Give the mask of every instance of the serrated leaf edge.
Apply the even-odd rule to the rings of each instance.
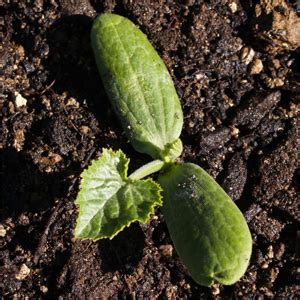
[[[157,199],[151,206],[149,212],[146,217],[145,221],[142,221],[138,219],[134,219],[125,224],[117,231],[112,235],[110,236],[106,236],[104,235],[99,238],[84,238],[76,236],[75,237],[76,239],[85,240],[92,240],[93,242],[98,241],[98,240],[107,238],[111,240],[122,231],[123,231],[125,227],[129,227],[132,223],[137,221],[143,224],[147,223],[151,216],[151,214],[154,214],[154,211],[155,207],[160,206],[162,206],[163,202],[162,200],[163,198],[161,192],[162,194],[162,189],[160,185],[156,182],[150,178],[149,178],[145,180],[138,180],[141,181],[146,181],[153,183],[157,188],[158,189],[157,194]],[[132,183],[135,181],[131,181],[131,180],[126,183]]]
[[[111,236],[103,236],[100,238],[94,239],[92,239],[90,240],[97,241],[101,239],[107,238],[111,240],[118,234],[122,231],[123,231],[125,227],[129,227],[132,223],[137,221],[143,224],[147,223],[149,220],[151,216],[151,214],[154,214],[154,211],[155,207],[160,206],[162,206],[163,202],[162,200],[163,198],[161,192],[162,194],[162,189],[160,185],[156,182],[150,178],[144,180],[140,180],[138,181],[151,182],[157,187],[158,191],[157,192],[157,201],[153,202],[153,203],[150,208],[149,212],[146,217],[144,221],[140,221],[139,219],[134,219],[125,224],[115,233]],[[128,181],[128,183],[132,183],[135,181]]]
[[[92,161],[91,165],[81,173],[80,178],[81,176],[81,181],[79,187],[79,191],[76,198],[75,203],[78,207],[78,210],[80,210],[81,199],[81,195],[85,190],[84,184],[85,180],[85,175],[90,171],[94,169],[101,159],[104,160],[105,158],[104,154],[110,154],[115,156],[120,154],[120,158],[125,159],[125,166],[124,175],[127,178],[122,178],[124,181],[124,185],[120,186],[120,188],[126,184],[131,184],[138,180],[129,179],[127,176],[128,168],[130,160],[120,149],[116,151],[110,148],[103,148],[101,156],[97,159]],[[111,240],[118,234],[126,227],[129,227],[132,223],[137,221],[144,224],[149,220],[151,216],[154,212],[155,207],[162,206],[163,202],[162,191],[162,186],[150,178],[143,180],[139,180],[137,181],[150,182],[158,189],[156,194],[157,198],[150,207],[149,213],[146,216],[144,222],[138,219],[134,219],[130,221],[125,224],[117,231],[113,235],[109,236],[102,236],[99,238],[90,238],[80,237],[75,235],[75,239],[98,241],[98,240],[107,238]],[[76,229],[77,223],[77,218],[75,227]]]
[[[89,167],[84,170],[80,175],[81,180],[79,186],[79,191],[76,198],[75,203],[75,204],[80,205],[81,199],[79,198],[81,198],[80,194],[85,190],[85,182],[88,172],[93,171],[93,169],[97,168],[97,164],[102,160],[104,161],[106,153],[115,156],[120,155],[120,159],[124,159],[125,161],[125,166],[124,175],[126,178],[122,178],[122,175],[121,177],[124,181],[124,183],[126,183],[128,177],[127,177],[128,167],[130,162],[130,158],[127,158],[127,156],[120,149],[116,151],[110,148],[102,148],[102,152],[100,157],[92,161]]]

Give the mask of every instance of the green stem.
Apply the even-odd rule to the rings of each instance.
[[[161,170],[165,163],[164,161],[160,160],[155,160],[141,167],[132,173],[128,178],[132,180],[138,180],[143,178],[153,173],[157,172]]]

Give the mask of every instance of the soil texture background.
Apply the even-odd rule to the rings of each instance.
[[[0,205],[0,293],[1,297],[62,298],[165,299],[221,299],[265,297],[287,299],[299,296],[297,265],[297,222],[299,189],[296,184],[299,180],[297,153],[299,139],[300,57],[300,7],[297,1],[264,0],[260,1],[216,0],[209,1],[191,0],[174,1],[110,0],[47,0],[25,1],[4,0],[1,5],[1,36],[0,61],[1,68],[0,113],[1,200]],[[233,286],[214,285],[210,288],[201,287],[193,281],[177,256],[160,210],[144,225],[134,223],[112,240],[93,242],[75,240],[73,234],[77,212],[74,202],[78,191],[79,175],[92,159],[100,156],[102,148],[122,149],[131,159],[132,170],[149,161],[148,157],[134,151],[125,136],[105,94],[96,66],[90,44],[90,30],[94,18],[103,11],[116,13],[131,19],[148,37],[166,64],[174,81],[184,112],[184,128],[181,137],[185,148],[181,160],[196,163],[209,172],[222,186],[244,213],[253,237],[253,252],[250,265],[244,277]]]

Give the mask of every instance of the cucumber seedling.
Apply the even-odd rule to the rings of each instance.
[[[133,221],[147,222],[157,205],[162,205],[162,211],[176,250],[194,280],[201,285],[209,286],[216,282],[227,284],[233,284],[243,275],[248,266],[252,248],[252,240],[246,221],[236,205],[210,175],[197,165],[189,163],[179,163],[175,161],[182,154],[182,144],[179,138],[183,124],[183,112],[173,82],[163,62],[146,37],[131,21],[118,15],[105,13],[100,15],[93,24],[91,35],[92,45],[100,74],[107,94],[126,134],[132,145],[137,151],[150,155],[153,161],[143,166],[128,176],[129,160],[121,150],[104,149],[101,157],[91,163],[90,167],[81,174],[82,180],[76,202],[79,206],[79,214],[74,236],[81,239],[90,239],[95,241],[104,238],[112,238]],[[146,177],[154,172],[159,172],[158,182]]]

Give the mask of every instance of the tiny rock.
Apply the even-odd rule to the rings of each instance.
[[[17,52],[21,60],[23,60],[25,55],[25,51],[23,46],[21,45],[19,45],[17,49]]]
[[[243,47],[241,51],[240,58],[243,63],[247,65],[253,60],[255,53],[255,51],[250,47]]]
[[[19,108],[23,106],[26,106],[27,102],[27,98],[26,100],[22,95],[17,92],[15,92],[15,104],[17,108]]]
[[[171,286],[167,287],[165,291],[165,295],[167,298],[168,299],[175,299],[175,295],[177,291],[178,287],[177,289],[177,286]]]
[[[45,105],[46,108],[49,109],[51,108],[51,104],[49,99],[45,96],[43,94],[42,99],[42,104]]]
[[[219,284],[214,284],[212,287],[212,293],[215,297],[216,296],[220,294],[220,291]]]
[[[273,283],[276,279],[279,273],[279,269],[277,268],[272,268],[270,271],[270,281]]]
[[[15,135],[15,139],[13,145],[14,147],[18,152],[22,150],[23,144],[25,140],[25,135],[23,130],[21,129],[17,129]]]
[[[274,82],[275,87],[279,87],[284,85],[284,81],[280,78],[276,78],[275,77]]]
[[[272,62],[272,64],[275,69],[279,69],[281,65],[279,60],[277,59],[273,59]]]
[[[68,99],[66,105],[67,106],[73,106],[78,108],[79,107],[79,103],[75,100],[77,99],[71,97],[71,98]]]
[[[239,133],[239,129],[235,127],[232,127],[231,130],[231,135],[235,137],[237,137]]]
[[[278,87],[280,87],[284,85],[284,83],[283,79],[279,78],[273,78],[268,77],[264,78],[265,83],[268,87],[272,89]]]
[[[267,254],[270,259],[272,259],[274,256],[273,246],[271,244],[268,248],[268,253]]]
[[[45,295],[48,291],[48,288],[45,286],[44,285],[40,286],[41,293],[42,291]]]
[[[261,60],[257,58],[255,58],[252,62],[250,66],[250,74],[252,75],[259,74],[263,69],[263,64]]]
[[[285,252],[285,245],[282,243],[281,243],[278,250],[277,250],[275,254],[275,258],[278,260],[281,260],[282,257]]]
[[[81,126],[80,130],[82,134],[86,135],[90,132],[90,128],[88,126],[82,125],[84,126]]]
[[[50,152],[49,154],[49,158],[51,162],[52,165],[53,163],[53,165],[63,160],[63,158],[58,154]]]
[[[14,104],[10,101],[9,100],[8,107],[10,113],[15,113],[15,108]]]
[[[172,256],[173,252],[173,246],[171,245],[161,245],[159,248],[163,255],[166,256]]]
[[[51,152],[50,151],[47,157],[41,157],[40,161],[40,165],[41,164],[45,166],[49,167],[53,166],[63,160],[63,158],[58,154]],[[52,171],[50,167],[49,172],[51,172]]]
[[[30,223],[29,217],[27,215],[23,214],[22,214],[18,217],[17,221],[18,225],[25,226],[29,225]]]
[[[6,230],[2,224],[0,224],[0,237],[5,237],[6,234]]]
[[[15,276],[16,279],[18,280],[22,280],[26,279],[26,278],[30,273],[30,268],[28,268],[26,264],[22,264],[20,269],[18,273]]]
[[[269,266],[269,264],[268,263],[264,261],[261,265],[262,270],[263,269],[267,269]]]
[[[237,3],[233,1],[234,2],[229,3],[229,7],[232,13],[234,14],[237,10]]]

